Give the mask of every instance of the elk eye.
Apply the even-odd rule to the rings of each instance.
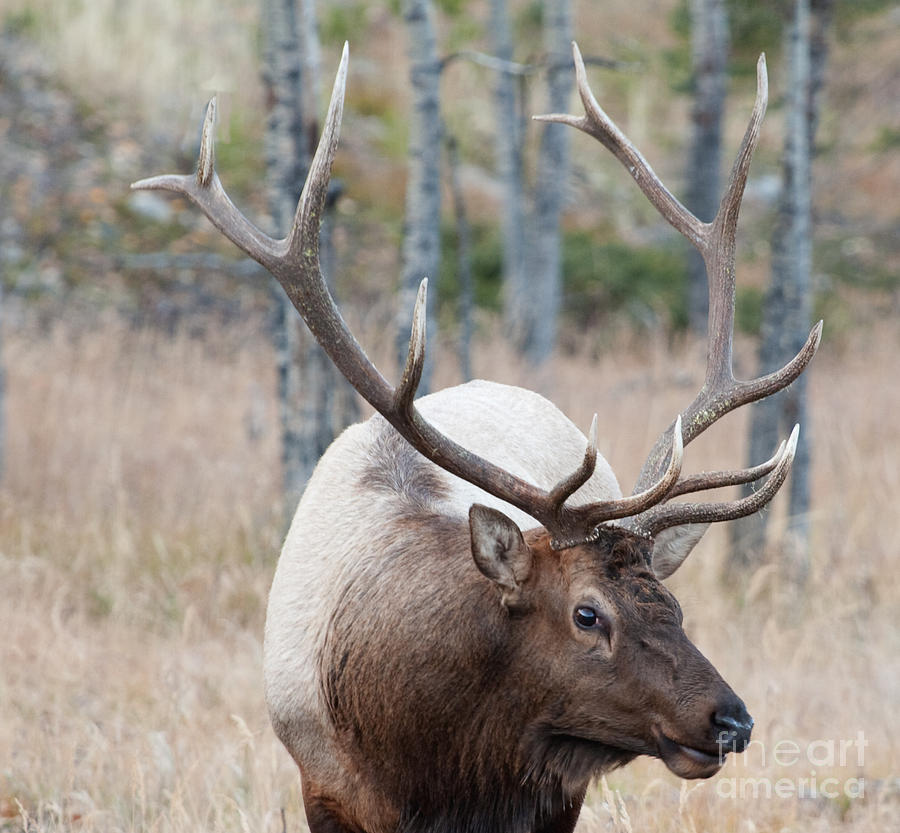
[[[578,627],[586,630],[594,628],[601,624],[601,618],[593,608],[585,606],[580,606],[574,610],[574,621]]]

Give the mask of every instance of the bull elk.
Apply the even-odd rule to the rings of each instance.
[[[769,461],[745,470],[681,475],[683,447],[730,410],[783,389],[801,373],[818,348],[821,321],[802,349],[783,369],[752,381],[737,381],[732,372],[735,236],[739,207],[767,101],[765,57],[758,62],[756,104],[716,218],[704,224],[682,206],[595,101],[576,45],[572,47],[584,116],[548,115],[539,120],[569,124],[595,137],[620,160],[659,213],[704,255],[709,279],[709,342],[706,380],[693,401],[657,439],[631,495],[623,496],[612,470],[597,452],[596,416],[587,439],[553,404],[533,392],[481,380],[414,400],[424,358],[426,280],[417,294],[407,363],[397,387],[385,381],[341,318],[319,270],[318,234],[342,116],[348,53],[345,45],[323,132],[288,237],[274,240],[252,225],[229,200],[214,169],[214,99],[206,112],[197,174],[144,179],[131,187],[172,191],[191,199],[222,233],[276,277],[323,348],[377,414],[345,431],[324,454],[306,488],[288,533],[271,588],[265,632],[265,688],[272,725],[300,769],[305,808],[311,833],[386,833],[393,831],[560,833],[573,830],[591,778],[642,755],[655,756],[682,778],[708,778],[721,768],[726,750],[743,751],[754,724],[744,704],[683,633],[680,606],[661,582],[676,570],[710,524],[755,513],[773,497],[787,476],[796,448],[797,428]],[[728,502],[674,502],[677,496],[761,480],[752,496]]]

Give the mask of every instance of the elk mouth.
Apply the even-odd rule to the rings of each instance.
[[[725,755],[717,749],[714,753],[679,743],[666,735],[658,727],[654,731],[659,756],[671,772],[682,778],[689,779],[708,778],[715,774],[721,768],[725,761]]]

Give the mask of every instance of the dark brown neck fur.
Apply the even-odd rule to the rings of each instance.
[[[537,682],[520,678],[520,654],[530,643],[522,634],[531,625],[529,615],[512,613],[501,605],[496,588],[475,569],[470,552],[466,522],[413,512],[396,517],[372,544],[372,551],[386,554],[373,564],[371,577],[364,569],[347,587],[329,625],[321,678],[330,717],[353,761],[389,795],[401,796],[399,830],[469,832],[532,831],[541,820],[558,815],[582,796],[591,777],[632,760],[635,754],[578,738],[554,719],[565,707]],[[641,547],[619,546],[602,558],[603,543],[597,543],[598,560],[608,572],[631,568],[645,556]],[[550,550],[546,532],[534,529],[525,536],[535,550]],[[539,569],[558,572],[565,554],[551,553]]]

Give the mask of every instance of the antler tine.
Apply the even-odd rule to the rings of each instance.
[[[395,407],[406,414],[410,411],[423,371],[425,359],[426,335],[426,312],[428,279],[424,277],[420,284],[414,308],[410,339],[407,357],[403,373],[395,394]]]
[[[573,41],[572,46],[578,91],[585,110],[585,115],[581,117],[562,114],[555,114],[532,116],[538,121],[568,124],[596,138],[624,165],[648,199],[671,225],[700,249],[704,244],[706,234],[705,225],[683,206],[665,186],[643,156],[600,107],[589,85],[585,65],[578,45]]]
[[[596,467],[597,455],[598,415],[594,413],[589,433],[588,443],[583,461],[580,467],[567,477],[562,480],[549,492],[549,503],[561,509],[566,500],[585,483],[590,479]]]
[[[702,524],[732,520],[752,514],[767,504],[779,490],[787,476],[794,458],[799,434],[799,424],[795,426],[783,450],[777,464],[769,477],[758,491],[751,495],[735,501],[719,503],[688,503],[659,505],[649,510],[630,524],[631,528],[648,535],[653,536],[670,527],[685,524]]]
[[[333,164],[339,143],[349,62],[349,45],[345,41],[338,70],[335,79],[323,130],[307,175],[297,207],[293,226],[287,239],[286,254],[295,259],[302,260],[315,254],[316,265],[318,269],[318,237]]]
[[[784,451],[786,443],[782,441],[776,453],[767,461],[754,467],[740,470],[704,472],[680,479],[667,495],[667,500],[686,494],[754,482],[770,473],[777,465]]]
[[[679,478],[683,461],[683,441],[682,420],[678,415],[673,426],[671,451],[668,467],[659,479],[643,491],[612,502],[616,505],[612,512],[605,511],[601,503],[573,509],[574,512],[584,511],[589,518],[597,518],[597,522],[627,517],[640,513],[664,500]]]
[[[664,500],[679,478],[683,460],[683,448],[680,417],[676,417],[673,442],[668,468],[658,480],[643,492],[622,498],[597,502],[581,506],[571,507],[559,507],[563,527],[581,530],[588,530],[588,537],[595,534],[599,525],[605,522],[633,516],[645,511]],[[575,543],[555,537],[550,542],[555,549],[562,549]]]
[[[396,392],[369,359],[343,319],[322,276],[319,258],[319,235],[332,168],[339,142],[349,62],[349,46],[345,42],[332,90],[324,126],[300,196],[292,227],[287,237],[278,243],[279,257],[272,265],[264,264],[279,282],[317,340],[341,372],[370,404],[381,413],[391,412]]]
[[[735,297],[735,252],[737,223],[751,161],[759,140],[761,127],[768,103],[768,80],[764,52],[757,61],[757,93],[753,109],[731,172],[728,186],[722,198],[715,218],[708,228],[706,244],[701,250],[705,262],[709,284],[707,385],[713,388],[733,383],[733,340]]]
[[[201,138],[197,172],[196,176],[198,186],[203,188],[209,185],[215,172],[215,127],[217,108],[217,97],[213,96],[208,104],[201,132]]]
[[[676,418],[675,438],[668,468],[659,480],[645,491],[635,495],[573,507],[565,507],[562,502],[585,482],[590,475],[582,476],[587,469],[589,458],[591,474],[596,463],[596,425],[597,419],[596,414],[591,427],[591,438],[582,468],[558,484],[551,492],[551,502],[556,495],[554,523],[547,526],[552,530],[577,531],[577,537],[567,539],[556,533],[551,539],[551,547],[558,551],[595,538],[602,523],[635,515],[657,504],[664,499],[679,478],[683,459],[683,446],[681,441],[680,418]]]
[[[202,129],[197,171],[195,175],[162,175],[140,180],[131,184],[131,190],[165,190],[186,197],[199,207],[215,227],[246,253],[268,268],[275,263],[279,255],[278,243],[255,226],[236,208],[225,192],[214,169],[214,127],[216,112],[216,99],[214,96],[208,104]]]

